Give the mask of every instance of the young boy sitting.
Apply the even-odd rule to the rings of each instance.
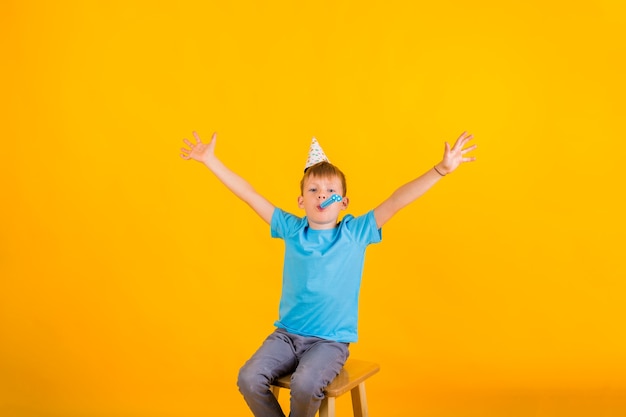
[[[361,216],[346,215],[338,223],[339,212],[348,208],[349,200],[346,196],[346,183],[344,174],[329,162],[317,141],[313,139],[301,184],[301,194],[298,198],[298,206],[306,212],[303,218],[288,213],[276,207],[254,190],[249,183],[226,167],[215,155],[216,134],[205,144],[194,131],[195,143],[184,140],[189,149],[183,147],[181,157],[187,160],[191,159],[204,163],[222,183],[247,204],[270,225],[272,236],[285,240],[285,254],[282,292],[276,329],[240,370],[238,381],[239,389],[255,417],[282,417],[286,416],[269,388],[274,380],[292,372],[290,417],[314,417],[324,397],[323,390],[339,373],[349,355],[349,343],[357,341],[357,319],[359,291],[366,247],[381,240],[381,227],[401,209],[421,196],[444,176],[454,171],[461,163],[475,161],[475,157],[464,157],[477,146],[464,147],[473,136],[464,132],[451,148],[446,141],[443,159],[424,174],[399,188],[376,208]]]

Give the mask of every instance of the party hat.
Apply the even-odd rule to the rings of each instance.
[[[310,147],[308,156],[304,170],[306,171],[311,166],[323,161],[330,162],[326,156],[315,137],[313,137]]]

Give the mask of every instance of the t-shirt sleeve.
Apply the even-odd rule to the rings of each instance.
[[[354,239],[366,245],[380,242],[382,239],[382,229],[378,228],[375,219],[373,209],[369,212],[359,217],[346,216],[349,217],[343,220],[346,221],[346,227],[350,232]]]
[[[281,209],[276,207],[273,213],[270,226],[271,230],[271,237],[284,239],[285,237],[289,236],[300,228],[303,219],[286,212]]]

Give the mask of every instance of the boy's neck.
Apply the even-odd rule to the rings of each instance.
[[[317,230],[331,230],[336,228],[340,225],[338,219],[335,219],[334,222],[322,223],[311,222],[310,218],[307,218],[307,222],[310,229]]]

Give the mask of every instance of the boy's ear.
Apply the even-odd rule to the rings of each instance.
[[[345,197],[341,200],[340,204],[342,204],[342,210],[348,209],[347,208],[349,204],[349,198]]]
[[[298,202],[298,206],[300,209],[304,209],[304,200],[303,196],[299,196],[297,200]]]

